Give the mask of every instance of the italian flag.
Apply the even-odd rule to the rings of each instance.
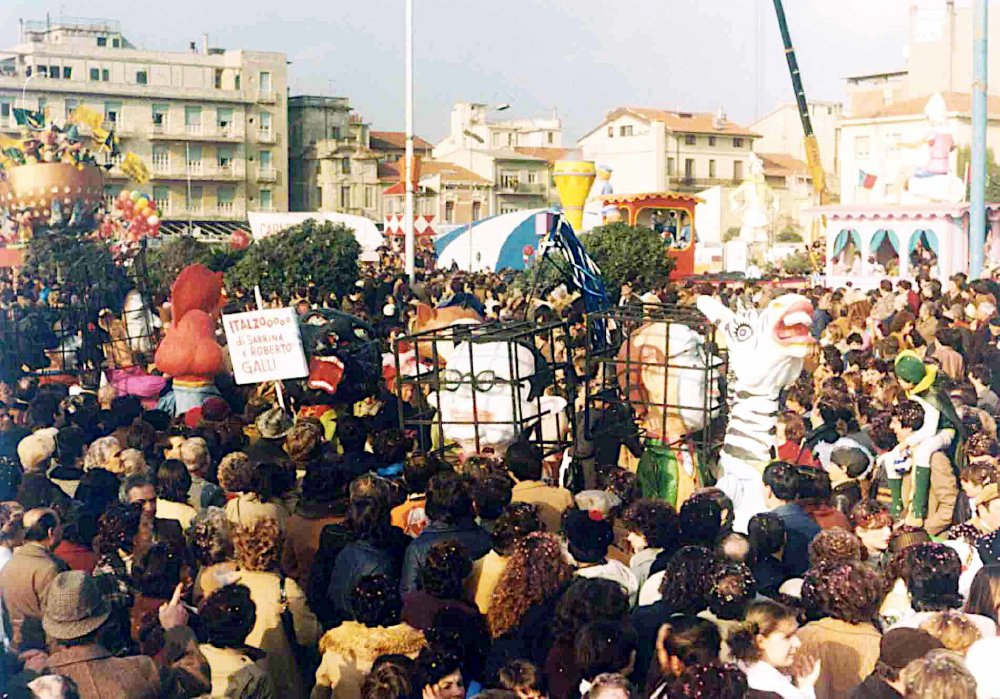
[[[859,169],[858,184],[866,189],[871,189],[874,187],[877,180],[877,176]]]

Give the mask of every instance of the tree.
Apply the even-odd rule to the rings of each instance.
[[[738,227],[730,227],[722,234],[721,241],[724,243],[739,239],[741,229]]]
[[[120,305],[125,293],[132,285],[124,268],[116,264],[106,243],[61,232],[39,232],[30,240],[26,251],[24,271],[27,275],[57,283],[65,289],[82,297],[85,295],[96,303],[116,307]]]
[[[228,272],[227,281],[231,284],[248,290],[259,284],[263,294],[279,293],[286,296],[296,288],[314,284],[326,292],[334,292],[342,296],[348,293],[358,278],[358,260],[361,250],[352,230],[342,225],[310,219],[263,240],[255,242]]]
[[[988,148],[986,154],[986,191],[985,198],[987,202],[993,202],[1000,201],[1000,166],[996,162],[993,150]],[[964,179],[967,167],[971,162],[971,146],[958,147],[956,158],[956,173],[959,177]],[[970,197],[969,185],[966,185],[966,199]]]
[[[212,245],[189,236],[180,236],[168,240],[159,247],[151,250],[147,253],[147,272],[149,287],[152,291],[168,291],[170,286],[181,271],[188,265],[200,263],[212,270],[225,272],[235,265],[242,256],[244,251],[231,250],[228,246]]]
[[[797,276],[811,274],[813,270],[813,264],[808,252],[804,250],[794,251],[783,259],[780,264],[782,270],[785,274]]]
[[[580,237],[581,242],[602,271],[609,293],[616,294],[624,282],[631,282],[638,291],[648,291],[666,284],[676,261],[669,255],[667,246],[661,235],[650,228],[630,226],[624,223],[617,222],[595,228]]]

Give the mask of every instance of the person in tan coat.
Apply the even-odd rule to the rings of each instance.
[[[303,699],[306,695],[293,645],[314,646],[322,631],[320,624],[308,605],[303,591],[293,579],[287,578],[278,571],[281,551],[281,532],[277,522],[271,518],[263,518],[243,527],[236,527],[233,533],[234,546],[238,567],[238,581],[248,588],[256,608],[256,623],[246,639],[247,644],[261,649],[268,654],[269,674],[281,699]],[[295,638],[289,638],[283,625],[282,613],[286,608],[291,615]]]
[[[40,625],[45,607],[49,586],[58,574],[68,569],[67,565],[52,554],[52,550],[59,544],[62,538],[62,528],[58,515],[52,510],[45,507],[30,510],[23,516],[24,544],[13,551],[12,557],[0,572],[0,592],[11,622],[13,647],[21,647],[24,640],[24,649],[45,647]]]
[[[256,623],[256,609],[247,587],[239,584],[223,586],[204,600],[199,610],[207,642],[200,645],[200,649],[207,659],[211,670],[211,696],[229,699],[277,699],[276,691],[269,675],[266,654],[259,649],[246,645],[246,640]]]
[[[210,689],[208,664],[199,650],[193,632],[187,626],[187,613],[181,602],[181,585],[177,587],[171,600],[159,609],[159,618],[164,631],[164,647],[158,657],[163,659],[161,665],[148,656],[114,657],[100,642],[103,629],[111,613],[111,604],[101,593],[92,577],[81,571],[67,571],[59,574],[50,585],[43,620],[43,626],[48,638],[51,655],[44,659],[45,668],[51,673],[67,677],[75,682],[81,699],[170,699],[202,695]]]
[[[399,654],[414,658],[425,645],[424,633],[401,621],[402,600],[396,583],[387,576],[379,574],[362,577],[352,593],[352,605],[357,621],[347,621],[328,631],[320,641],[322,660],[316,676],[316,685],[312,693],[312,699],[361,699],[363,682],[378,657],[384,654]]]
[[[543,460],[541,452],[535,445],[528,442],[518,442],[509,447],[504,458],[507,471],[515,483],[512,494],[512,502],[528,502],[538,506],[539,515],[547,532],[558,533],[561,529],[561,522],[563,513],[574,506],[573,496],[567,489],[548,485],[542,481],[542,464]]]
[[[465,579],[465,586],[468,598],[472,598],[480,612],[485,615],[489,608],[494,591],[505,569],[507,561],[517,541],[533,532],[543,530],[536,505],[532,503],[510,503],[497,520],[491,536],[493,549],[483,557],[473,562],[472,573]]]
[[[816,699],[847,699],[853,687],[862,682],[874,669],[879,657],[881,634],[874,624],[884,594],[881,576],[871,568],[859,562],[839,564],[823,564],[805,573],[802,589],[802,601],[806,609],[819,609],[825,615],[820,620],[811,622],[800,628],[797,634],[802,644],[800,652],[816,657],[821,663],[820,675],[815,687]]]

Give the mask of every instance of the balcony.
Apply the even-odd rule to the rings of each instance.
[[[716,186],[738,186],[741,181],[737,179],[714,177],[706,178],[684,177],[670,177],[668,184],[668,189],[673,188],[688,190],[701,190]]]
[[[277,178],[276,170],[272,167],[267,167],[258,169],[257,176],[257,180],[263,182],[275,182]]]
[[[276,135],[273,129],[261,127],[257,132],[257,141],[264,143],[276,143]]]
[[[244,131],[235,124],[215,124],[207,126],[197,124],[171,128],[169,124],[159,124],[152,122],[147,132],[151,139],[161,141],[227,142],[241,142],[244,138]]]
[[[495,186],[497,194],[542,196],[546,194],[546,189],[544,184],[540,183],[525,183],[515,180],[503,180]]]
[[[234,202],[216,202],[216,214],[224,216],[230,216],[234,215],[236,208]]]
[[[274,90],[268,89],[263,89],[257,91],[257,102],[264,103],[275,103],[277,98]]]
[[[213,181],[236,182],[244,180],[246,175],[246,168],[244,161],[234,161],[226,165],[220,165],[215,162],[200,160],[187,161],[187,167],[182,159],[178,162],[173,162],[169,159],[154,161],[152,165],[153,178],[158,181],[181,181],[189,179],[193,181]],[[115,171],[110,174],[115,177]]]

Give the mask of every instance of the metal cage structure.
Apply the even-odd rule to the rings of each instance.
[[[586,399],[582,423],[585,438],[590,440],[597,436],[621,440],[625,444],[653,439],[674,450],[689,450],[698,460],[700,471],[714,480],[718,453],[721,448],[727,413],[724,397],[728,360],[727,353],[718,347],[715,327],[695,307],[657,304],[633,304],[589,314],[586,321],[590,338],[599,329],[605,329],[603,340],[588,345],[586,357]]]
[[[158,340],[158,331],[151,311],[146,270],[145,251],[143,247],[129,262],[118,279],[97,280],[85,287],[59,289],[59,303],[41,306],[11,307],[0,311],[0,380],[11,381],[23,375],[43,376],[59,373],[79,376],[84,384],[96,387],[100,382],[100,372],[133,367],[138,353],[145,353],[151,362]]]
[[[400,426],[414,437],[418,450],[448,457],[455,456],[456,448],[466,455],[494,456],[513,440],[526,440],[535,444],[546,457],[558,454],[574,443],[575,425],[564,407],[572,404],[577,382],[569,356],[555,360],[554,356],[567,354],[558,348],[569,339],[568,326],[562,322],[540,324],[524,321],[515,323],[488,323],[450,326],[398,337],[393,347],[400,400]]]

